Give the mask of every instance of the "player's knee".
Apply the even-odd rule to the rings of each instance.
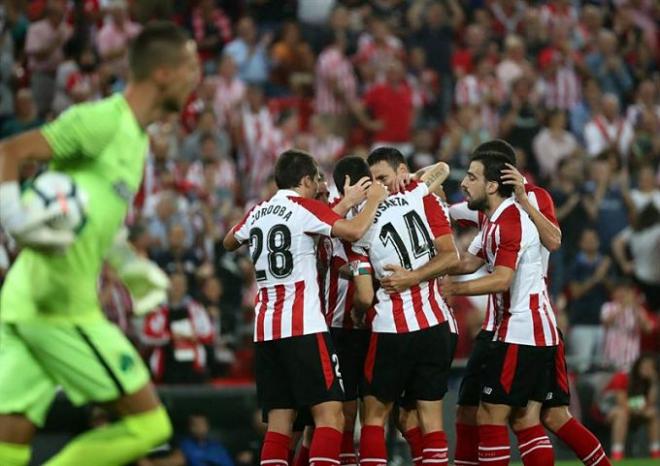
[[[313,412],[314,422],[317,427],[331,427],[337,430],[342,431],[344,427],[344,416],[341,402],[327,402],[313,408]]]
[[[571,415],[567,407],[559,407],[557,408],[551,408],[543,410],[541,414],[541,419],[542,423],[545,427],[551,431],[556,433],[559,429],[571,419]]]
[[[477,415],[478,407],[474,406],[466,406],[458,405],[456,412],[456,422],[459,423],[469,425],[477,425]]]

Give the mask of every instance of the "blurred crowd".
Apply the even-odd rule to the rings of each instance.
[[[108,268],[100,283],[101,302],[109,317],[120,325],[144,353],[158,383],[198,383],[217,377],[250,378],[254,280],[247,251],[226,252],[220,243],[227,228],[240,219],[245,209],[276,191],[271,173],[278,153],[293,146],[310,151],[328,176],[336,160],[346,154],[365,155],[376,145],[396,145],[406,156],[412,170],[443,159],[453,170],[444,190],[450,203],[463,199],[459,187],[474,146],[493,137],[504,138],[517,148],[519,169],[528,179],[551,192],[563,233],[562,248],[551,256],[550,288],[567,342],[570,367],[577,374],[599,369],[627,374],[644,349],[657,354],[660,301],[660,101],[658,2],[649,0],[578,1],[468,0],[7,0],[0,4],[0,139],[39,126],[74,104],[97,99],[122,90],[127,76],[127,46],[146,21],[156,18],[174,19],[196,40],[205,76],[180,115],[174,113],[148,128],[151,143],[144,181],[129,218],[130,238],[138,252],[156,261],[172,278],[169,302],[142,319],[132,316],[130,296]],[[455,305],[463,310],[463,352],[469,352],[470,336],[478,329],[482,302],[466,300]],[[0,281],[15,252],[6,239],[0,249]],[[40,167],[25,165],[22,175],[31,177]],[[459,231],[463,244],[475,233]]]

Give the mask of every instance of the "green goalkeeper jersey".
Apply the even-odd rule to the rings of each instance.
[[[10,270],[0,293],[0,321],[13,322],[37,319],[48,319],[79,323],[102,317],[97,291],[97,283],[105,256],[123,223],[129,207],[142,179],[148,146],[148,136],[138,123],[123,95],[118,94],[100,101],[76,105],[42,128],[42,133],[52,148],[53,156],[50,168],[70,175],[88,196],[87,220],[73,244],[63,255],[45,254],[29,249],[23,249]]]

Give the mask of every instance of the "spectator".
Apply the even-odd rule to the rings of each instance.
[[[271,35],[266,35],[259,41],[258,33],[253,19],[249,17],[244,17],[238,23],[236,27],[237,33],[237,37],[227,45],[224,52],[232,57],[238,68],[240,78],[247,83],[261,85],[265,84],[268,78],[268,59],[266,49],[271,38]]]
[[[387,23],[381,18],[374,16],[370,16],[369,19],[368,33],[364,33],[359,37],[358,44],[358,49],[354,59],[358,66],[364,78],[367,69],[370,69],[379,77],[385,74],[389,63],[394,60],[401,60],[405,53],[402,42],[399,38],[392,34]]]
[[[568,42],[568,37],[564,37],[556,30],[554,34],[559,36],[556,44],[543,50],[539,56],[538,63],[543,75],[539,82],[543,100],[547,109],[558,109],[566,111],[574,107],[580,100],[581,85],[573,60]],[[563,34],[568,35],[567,31]]]
[[[555,172],[560,161],[564,158],[577,155],[579,148],[577,141],[573,135],[566,128],[566,115],[564,111],[560,110],[555,110],[548,115],[547,120],[547,126],[540,131],[535,137],[533,141],[534,155],[540,170],[539,173],[542,179],[549,179],[551,175]]]
[[[245,97],[246,91],[246,84],[238,77],[236,64],[230,55],[224,54],[219,62],[218,71],[218,76],[216,82],[214,101],[213,107],[217,121],[217,125],[223,128],[227,128],[231,113],[238,111]]]
[[[582,98],[579,102],[570,109],[570,129],[582,146],[585,144],[585,127],[594,117],[600,113],[602,95],[597,81],[593,79],[588,79],[583,83]]]
[[[210,74],[216,62],[218,56],[222,51],[223,47],[232,39],[231,23],[229,18],[222,9],[218,7],[216,0],[201,0],[192,12],[191,24],[194,38],[197,44],[199,56],[204,66],[206,74]]]
[[[629,166],[633,169],[637,169],[644,165],[649,165],[658,166],[660,159],[660,117],[646,108],[639,114],[634,132],[633,140],[630,147],[629,162]]]
[[[202,157],[202,141],[209,136],[214,142],[218,151],[223,154],[229,154],[231,151],[231,141],[227,132],[218,125],[215,114],[212,109],[207,108],[200,113],[198,121],[194,131],[186,137],[183,141],[181,152],[182,157],[192,163],[200,161]]]
[[[44,117],[50,112],[55,90],[55,74],[59,65],[64,59],[63,46],[72,36],[72,28],[64,21],[65,5],[64,0],[48,0],[44,9],[44,19],[32,23],[29,27],[25,47],[25,51],[29,59],[28,66],[31,73],[30,83],[37,107],[38,116]]]
[[[525,44],[519,36],[515,35],[508,35],[504,44],[505,49],[504,54],[504,58],[498,65],[496,69],[496,74],[498,79],[508,95],[512,91],[513,85],[521,79],[531,68],[531,66],[525,57]]]
[[[448,120],[447,125],[447,130],[441,144],[440,151],[440,159],[450,164],[451,167],[460,170],[466,170],[469,164],[470,156],[474,148],[480,144],[489,140],[492,136],[487,129],[483,126],[478,114],[475,106],[465,105],[457,109],[455,117]]]
[[[351,118],[349,112],[349,104],[356,99],[357,80],[351,63],[346,55],[347,39],[345,32],[337,31],[334,35],[331,43],[319,56],[316,64],[315,93],[315,111],[328,119],[332,132],[340,137],[345,137],[349,134]]]
[[[602,362],[598,359],[602,352],[603,330],[600,319],[601,308],[607,300],[611,259],[599,253],[599,242],[597,232],[590,228],[584,230],[580,239],[580,251],[571,266],[568,273],[568,282],[571,299],[569,307],[569,316],[571,327],[568,341],[569,350],[573,365],[578,372],[585,372],[597,363]]]
[[[652,166],[648,165],[645,165],[640,167],[637,173],[637,183],[638,187],[631,190],[631,197],[637,212],[641,212],[649,203],[653,203],[658,211],[660,208],[660,180],[657,179],[657,176]]]
[[[187,213],[187,202],[173,191],[165,190],[154,196],[154,203],[156,204],[153,215],[148,218],[147,228],[150,235],[153,239],[153,245],[157,248],[163,250],[169,247],[169,241],[168,233],[173,226],[177,225],[183,228],[185,232],[185,241],[184,243],[187,247],[193,243],[193,235],[191,223]]]
[[[314,155],[321,169],[325,174],[326,178],[332,180],[331,174],[335,163],[343,154],[345,150],[344,142],[341,137],[336,136],[331,133],[331,121],[324,115],[316,115],[312,118],[311,125],[312,131],[308,141],[308,151]]]
[[[651,333],[653,329],[653,323],[643,306],[643,298],[637,292],[630,281],[619,280],[613,288],[612,300],[604,304],[601,310],[601,320],[605,329],[604,338],[603,362],[605,366],[610,367],[618,371],[628,372],[640,354],[642,333]]]
[[[418,31],[412,34],[411,41],[414,46],[420,47],[424,50],[429,67],[436,72],[441,79],[440,87],[442,91],[440,102],[440,114],[443,119],[451,107],[453,83],[451,66],[453,35],[462,26],[464,19],[464,14],[457,0],[450,0],[444,3],[433,2],[424,10],[424,26]]]
[[[12,80],[15,69],[15,44],[10,29],[4,16],[3,6],[0,6],[0,118],[1,118],[14,112],[12,89]]]
[[[373,137],[373,147],[386,145],[396,147],[405,155],[410,155],[412,148],[410,141],[414,114],[412,90],[405,80],[405,71],[401,62],[392,60],[386,68],[386,80],[382,83],[374,85],[364,96],[364,105],[373,115],[380,127]]]
[[[107,319],[117,325],[133,344],[138,344],[139,340],[136,331],[133,320],[133,302],[130,293],[109,266],[105,265],[102,270],[99,282],[99,302],[104,313]]]
[[[36,104],[31,89],[25,88],[18,91],[15,98],[15,114],[5,120],[0,129],[0,138],[5,138],[41,126],[44,121],[39,117]]]
[[[633,137],[633,130],[629,123],[620,115],[620,110],[619,101],[615,95],[611,94],[605,94],[602,98],[599,113],[593,113],[593,119],[585,126],[584,131],[585,142],[588,155],[593,157],[608,149],[618,150],[625,157],[627,157]]]
[[[531,83],[530,79],[522,76],[513,83],[510,99],[505,103],[500,112],[501,117],[500,126],[500,135],[505,138],[513,146],[522,149],[525,154],[533,154],[533,142],[534,138],[539,131],[543,120],[543,115],[532,94]],[[528,161],[532,173],[537,177],[539,172],[536,160],[533,156]]]
[[[623,102],[627,95],[632,90],[633,82],[630,73],[619,54],[616,35],[611,30],[601,30],[598,37],[597,48],[585,57],[585,63],[590,72],[597,80],[603,92],[616,96],[619,102]]]
[[[125,0],[110,0],[108,8],[109,15],[105,19],[104,24],[98,34],[96,41],[97,48],[101,57],[109,67],[111,73],[116,77],[122,81],[126,81],[128,70],[128,48],[130,41],[141,31],[141,25],[131,21],[128,15],[127,4]]]
[[[660,262],[660,209],[656,203],[649,202],[639,212],[632,228],[624,229],[613,241],[612,246],[613,254],[623,272],[627,275],[632,275],[645,296],[648,308],[654,312],[660,311],[660,267],[657,266]]]
[[[655,83],[649,79],[647,79],[640,83],[637,89],[636,98],[634,103],[628,106],[626,113],[626,118],[629,124],[633,127],[637,124],[642,115],[645,110],[655,115],[660,120],[660,103],[658,100],[658,94]]]
[[[655,459],[660,458],[660,418],[657,413],[658,379],[659,372],[657,355],[651,354],[644,354],[636,360],[630,373],[622,372],[616,373],[605,387],[602,395],[598,397],[598,412],[611,427],[611,458],[616,461],[624,460],[627,435],[632,422],[647,424],[648,432],[650,456]]]
[[[218,441],[211,438],[209,422],[208,418],[202,414],[192,414],[188,420],[188,436],[184,437],[180,443],[180,447],[185,457],[188,466],[234,466],[234,462],[226,448]]]
[[[574,48],[586,54],[595,50],[597,43],[598,36],[602,29],[604,20],[603,9],[599,5],[587,4],[582,9],[580,21],[573,35],[573,44]]]
[[[469,73],[473,73],[476,62],[474,58],[486,54],[486,34],[481,26],[473,23],[466,26],[463,46],[454,50],[452,56],[452,69],[457,79]]]
[[[214,327],[206,310],[189,296],[186,275],[180,271],[170,275],[171,285],[168,303],[145,317],[142,338],[146,345],[150,347],[149,364],[155,381],[162,383],[202,383],[208,380],[210,366],[213,361]]]
[[[582,186],[585,194],[584,206],[590,219],[593,223],[598,232],[602,251],[609,254],[611,243],[614,237],[621,231],[628,226],[630,218],[634,218],[635,208],[630,193],[630,183],[627,169],[621,169],[619,158],[617,152],[605,152],[590,163],[590,179]]]
[[[516,0],[496,0],[488,3],[494,19],[494,30],[496,35],[501,38],[509,34],[514,34],[519,32],[523,27],[523,23],[527,6],[524,2]]]
[[[98,66],[98,58],[94,50],[91,46],[84,46],[82,50],[75,56],[75,63],[73,67],[67,66],[63,69],[64,63],[59,67],[56,80],[57,88],[53,106],[54,113],[59,113],[73,104],[101,98],[100,76],[97,70]]]
[[[289,94],[293,84],[292,79],[299,79],[302,77],[310,80],[314,69],[314,56],[310,46],[301,37],[299,26],[293,22],[288,22],[283,25],[281,33],[281,39],[274,44],[271,50],[271,74],[270,83],[279,88],[278,94]]]
[[[194,293],[196,289],[195,276],[199,267],[203,261],[202,255],[194,247],[186,247],[186,229],[181,225],[176,223],[171,225],[168,231],[168,237],[167,248],[161,250],[154,255],[153,259],[163,271],[169,274],[180,273],[184,273],[188,280],[188,288]]]

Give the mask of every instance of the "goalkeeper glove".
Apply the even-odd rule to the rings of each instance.
[[[148,313],[167,300],[167,292],[170,282],[166,274],[153,262],[136,254],[127,239],[127,232],[124,228],[117,236],[107,256],[108,261],[130,293],[133,303],[133,312],[137,315],[142,315]]]
[[[54,202],[42,209],[28,208],[21,200],[21,193],[18,181],[8,181],[0,184],[0,223],[7,233],[13,237],[19,245],[49,252],[62,252],[73,243],[76,234],[72,231],[52,229],[47,223],[63,213],[60,203]]]

